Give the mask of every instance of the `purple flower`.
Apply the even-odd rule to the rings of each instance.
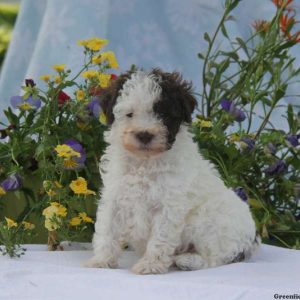
[[[234,191],[238,197],[239,196],[244,202],[247,202],[248,198],[248,194],[247,196],[245,189],[241,187],[238,187],[234,189]]]
[[[12,107],[17,108],[21,110],[37,110],[41,105],[41,101],[39,98],[33,99],[32,96],[30,96],[26,99],[22,99],[24,98],[20,96],[12,96],[10,100]]]
[[[220,102],[222,108],[227,112],[231,111],[230,110],[230,108],[232,104],[232,102],[226,99],[221,100],[221,104]]]
[[[26,87],[30,87],[28,86],[33,87],[36,85],[33,79],[25,79],[25,83]]]
[[[4,139],[8,136],[7,133],[7,129],[1,129],[0,132],[0,139]]]
[[[18,174],[15,174],[8,177],[8,178],[3,181],[0,185],[6,192],[8,191],[12,191],[16,190],[20,188],[22,183],[21,178]]]
[[[240,122],[244,121],[246,118],[246,116],[244,112],[236,107],[232,101],[226,99],[222,99],[220,104],[221,104],[222,109],[228,113],[233,117],[235,121]]]
[[[79,153],[80,153],[80,157],[73,157],[69,160],[65,160],[64,163],[65,168],[68,169],[79,169],[83,167],[86,160],[86,153],[84,149],[80,143],[74,139],[70,139],[66,141],[63,143],[69,146],[75,151]]]
[[[100,114],[102,109],[101,108],[100,104],[99,99],[98,97],[94,97],[90,103],[88,103],[87,108],[90,112],[95,118],[99,119]]]
[[[246,145],[245,150],[252,151],[254,148],[256,141],[253,139],[249,137],[243,137],[242,139],[241,137],[241,142],[242,142]]]
[[[285,162],[281,160],[279,160],[264,170],[265,173],[270,176],[274,176],[282,174],[286,172],[287,168],[287,166]]]
[[[11,124],[12,125],[10,125],[5,129],[1,129],[0,132],[0,139],[5,139],[7,137],[10,130],[16,129],[16,126]]]
[[[286,139],[288,143],[291,147],[296,147],[300,144],[299,143],[300,134],[296,135],[290,135],[286,137]]]

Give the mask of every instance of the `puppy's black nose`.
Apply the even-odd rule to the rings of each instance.
[[[146,131],[142,131],[144,132],[139,132],[136,134],[136,138],[141,142],[144,144],[149,144],[153,138],[154,136],[154,135]]]

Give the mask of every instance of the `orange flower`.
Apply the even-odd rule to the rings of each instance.
[[[285,33],[289,38],[290,36],[290,32],[293,27],[296,23],[296,21],[294,17],[293,16],[289,16],[289,14],[284,14],[286,15],[282,15],[280,19],[280,27],[283,33]]]
[[[297,33],[292,36],[292,38],[296,43],[300,43],[300,31],[297,32]]]
[[[253,28],[258,32],[267,32],[269,30],[270,26],[270,22],[266,20],[264,20],[258,19],[260,20],[255,20],[252,24]]]
[[[295,20],[294,15],[292,16],[288,15],[290,14],[288,13],[280,17],[280,26],[281,30],[289,40],[297,42],[300,42],[300,31],[299,31],[294,34],[290,33],[293,28],[295,24],[299,23],[299,22]]]
[[[290,5],[292,5],[294,0],[272,0],[272,1],[279,9],[283,8],[282,9],[290,11],[294,11],[294,8]]]

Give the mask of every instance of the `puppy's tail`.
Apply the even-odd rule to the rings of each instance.
[[[234,257],[229,263],[241,262],[242,261],[249,259],[259,248],[261,244],[261,238],[259,234],[257,232],[256,235],[250,247],[246,249]]]

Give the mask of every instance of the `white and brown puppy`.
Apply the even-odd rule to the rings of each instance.
[[[112,268],[118,267],[118,259],[121,252],[120,241],[126,241],[142,256],[133,267],[133,272],[140,274],[166,273],[172,264],[183,270],[194,270],[226,264],[242,260],[250,255],[259,243],[251,214],[247,205],[238,198],[233,191],[227,188],[212,165],[201,157],[188,129],[196,102],[191,93],[191,85],[182,79],[178,73],[164,73],[157,69],[147,73],[140,71],[121,75],[104,93],[101,104],[111,126],[105,137],[109,145],[101,161],[101,172],[104,186],[98,209],[93,242],[94,255],[85,265],[89,267]]]

